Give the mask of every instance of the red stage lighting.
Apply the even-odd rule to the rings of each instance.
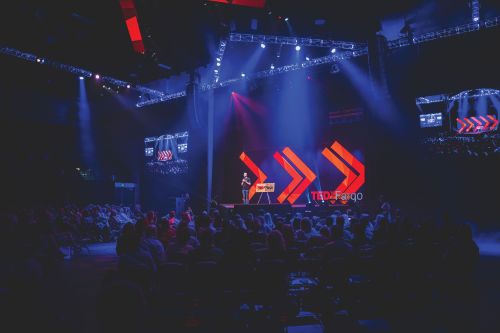
[[[266,0],[207,0],[210,2],[214,2],[228,4],[244,6],[258,8],[264,8]]]

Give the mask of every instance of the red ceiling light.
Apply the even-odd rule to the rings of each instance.
[[[228,4],[244,6],[251,7],[260,8],[264,8],[266,0],[216,0],[207,0],[210,2],[214,2]]]
[[[143,54],[145,52],[145,48],[140,30],[139,23],[138,24],[137,12],[133,0],[120,0],[120,5],[122,9],[123,14],[125,18],[125,21],[133,47],[135,52]]]

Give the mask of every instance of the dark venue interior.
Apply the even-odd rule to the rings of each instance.
[[[6,332],[338,332],[500,332],[500,219],[495,207],[499,204],[500,138],[499,127],[500,105],[500,2],[492,0],[326,1],[250,0],[89,0],[47,1],[19,0],[6,5],[0,25],[0,146],[1,152],[0,248],[0,313]]]

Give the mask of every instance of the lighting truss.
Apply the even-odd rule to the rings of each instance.
[[[346,43],[342,47],[338,45],[333,45],[333,41],[317,39],[261,35],[231,33],[229,40],[237,42],[249,42],[273,44],[282,44],[324,47],[347,48],[354,48],[359,47],[359,49],[339,53],[309,60],[299,64],[288,65],[247,75],[244,77],[239,77],[219,82],[214,82],[210,84],[203,84],[200,89],[203,91],[224,87],[243,80],[267,77],[300,69],[334,62],[368,54],[368,49],[364,43],[335,42],[338,43]],[[459,35],[466,33],[480,30],[482,28],[490,28],[500,25],[500,17],[494,17],[494,18],[427,33],[419,35],[415,35],[411,41],[407,38],[389,41],[388,46],[389,49],[394,49],[411,45]],[[178,92],[151,99],[151,101],[137,103],[138,107],[149,105],[185,96],[182,92]],[[421,97],[417,99],[417,104],[426,104],[440,102],[439,98],[432,96],[435,99],[429,99],[429,97]]]
[[[462,92],[449,98],[451,100],[458,100],[464,98],[469,98],[487,96],[500,95],[500,90],[492,89],[477,89],[473,90],[470,90]]]
[[[367,48],[363,48],[363,49],[333,54],[322,57],[311,59],[298,64],[287,65],[246,75],[245,77],[239,77],[210,84],[202,84],[200,88],[201,91],[205,91],[225,87],[244,80],[248,80],[264,78],[283,73],[299,70],[305,68],[327,64],[365,55],[369,52]],[[147,101],[142,101],[136,104],[137,107],[141,107],[158,103],[186,96],[185,91],[182,91],[156,98],[153,98]]]
[[[219,47],[216,54],[216,64],[220,64],[221,65],[215,67],[214,72],[213,79],[213,83],[217,83],[219,81],[222,62],[225,50],[225,48],[227,44],[227,40],[223,39],[221,39],[219,43]]]
[[[142,107],[159,103],[179,98],[184,97],[186,96],[186,92],[185,90],[174,93],[168,94],[163,94],[162,96],[151,98],[147,100],[136,103],[136,107]]]
[[[471,0],[472,17],[472,21],[475,22],[479,21],[480,17],[480,5],[479,0]]]
[[[482,89],[477,89],[460,92],[459,94],[453,95],[444,94],[421,97],[416,98],[416,104],[419,105],[437,103],[441,102],[459,100],[465,98],[469,98],[500,95],[500,90],[494,89],[490,89],[480,88]]]
[[[422,97],[418,97],[416,100],[416,104],[419,105],[437,103],[447,101],[449,97],[445,94],[441,94],[439,95],[435,95]]]
[[[306,38],[282,36],[262,35],[231,33],[228,38],[232,42],[243,42],[271,44],[278,44],[308,46],[330,48],[334,48],[350,50],[366,47],[366,43],[362,43],[322,39],[318,39],[306,37]]]
[[[491,19],[485,20],[481,22],[474,22],[450,28],[443,29],[438,31],[431,32],[418,35],[415,35],[411,40],[407,38],[402,38],[394,40],[388,42],[388,48],[391,49],[427,42],[434,40],[460,35],[466,33],[477,31],[481,29],[482,27],[487,28],[498,26],[500,23],[500,17],[496,17]]]
[[[11,56],[31,62],[38,63],[49,66],[56,69],[80,76],[88,78],[92,77],[93,73],[87,70],[47,59],[9,47],[0,47],[0,54],[3,54]],[[99,81],[105,84],[115,85],[115,86],[124,88],[130,85],[134,89],[142,93],[147,93],[156,97],[160,97],[164,95],[162,92],[138,85],[134,86],[130,83],[107,76],[100,76]]]

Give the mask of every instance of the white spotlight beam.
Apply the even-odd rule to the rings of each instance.
[[[260,43],[269,44],[278,44],[293,45],[308,46],[330,48],[334,48],[350,50],[366,47],[366,43],[362,43],[343,41],[339,41],[306,37],[292,37],[284,36],[262,35],[248,34],[234,33],[229,34],[229,41],[234,42]]]
[[[50,67],[86,78],[92,77],[93,73],[87,70],[80,68],[39,57],[33,54],[24,52],[11,47],[0,47],[0,54],[2,54],[14,57],[31,62],[37,63],[37,59],[43,59],[43,65],[50,66]],[[125,88],[129,85],[134,89],[142,93],[147,93],[152,96],[159,97],[165,95],[162,92],[142,86],[134,86],[129,83],[112,77],[100,75],[99,82]]]

